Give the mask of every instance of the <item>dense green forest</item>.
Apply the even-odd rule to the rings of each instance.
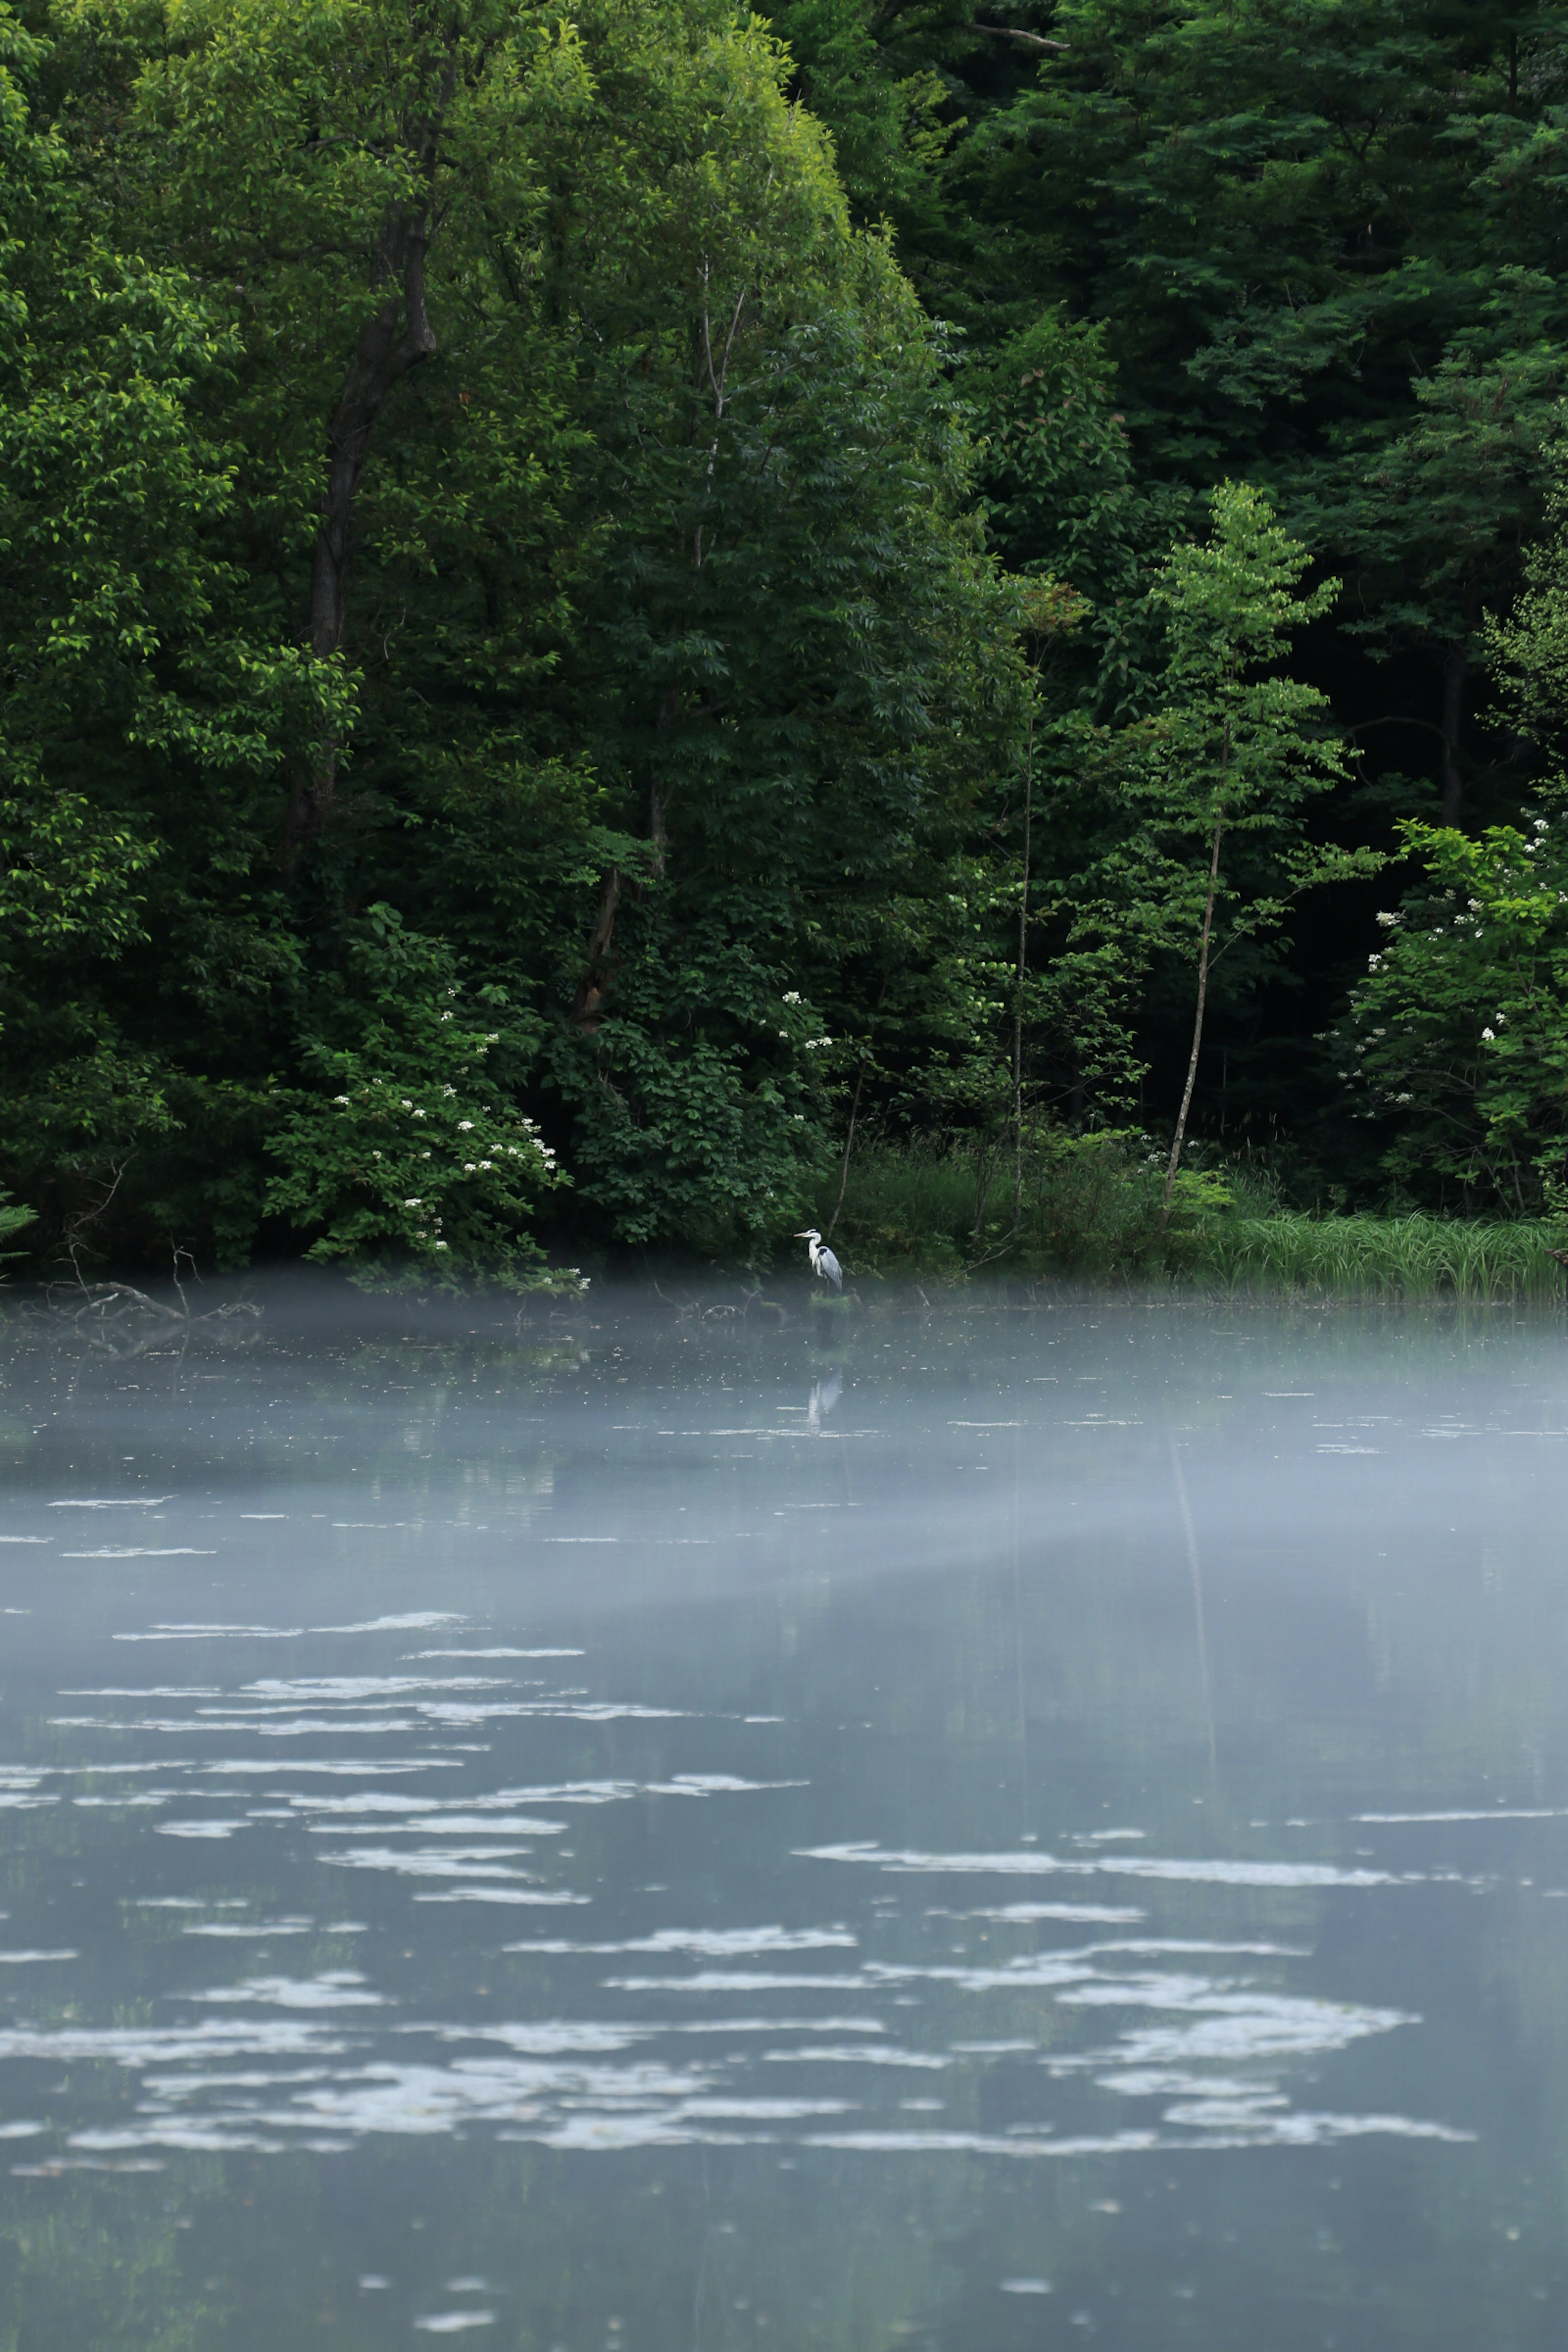
[[[29,0],[0,14],[0,1171],[37,1263],[231,1265],[289,1255],[531,1282],[561,1257],[655,1250],[756,1263],[900,1151],[968,1171],[975,1255],[1005,1254],[1047,1171],[1058,1203],[1111,1163],[1156,1237],[1244,1179],[1283,1207],[1538,1220],[1568,1206],[1568,8],[1447,0],[1018,0],[1003,26],[955,0],[785,0],[764,16],[708,0]]]

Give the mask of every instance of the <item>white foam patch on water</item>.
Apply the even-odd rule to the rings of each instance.
[[[514,1687],[510,1679],[489,1676],[337,1675],[258,1679],[242,1685],[241,1697],[258,1696],[274,1702],[295,1700],[316,1706],[329,1700],[363,1702],[383,1695],[404,1696],[424,1690],[485,1690]],[[203,1696],[222,1696],[222,1692],[200,1693]]]
[[[676,1773],[668,1782],[645,1784],[647,1794],[700,1795],[728,1793],[742,1793],[808,1787],[810,1782],[803,1778],[759,1781],[728,1774]]]
[[[205,1822],[187,1821],[169,1822],[155,1825],[155,1833],[184,1839],[201,1840],[223,1840],[248,1825],[243,1819],[215,1819]]]
[[[175,2028],[0,2028],[0,2058],[33,2059],[65,2065],[102,2060],[137,2070],[158,2065],[200,2063],[214,2058],[328,2057],[344,2053],[344,2041],[303,2020],[262,2018],[195,2023]]]
[[[1096,1925],[1138,1924],[1148,1915],[1137,1906],[1124,1906],[1042,1903],[1021,1903],[1014,1905],[980,1908],[963,1912],[931,1911],[925,1916],[983,1919],[994,1922],[1026,1924],[1042,1920]]]
[[[278,1936],[290,1936],[316,1932],[313,1921],[308,1918],[285,1918],[249,1924],[236,1922],[208,1923],[187,1926],[183,1932],[190,1936],[217,1938],[264,1938]]]
[[[386,1615],[346,1624],[312,1627],[310,1633],[327,1634],[353,1634],[398,1631],[434,1631],[444,1626],[458,1627],[468,1622],[461,1612],[414,1612],[401,1614]]]
[[[215,1550],[192,1547],[114,1547],[110,1546],[80,1551],[64,1551],[58,1557],[67,1559],[124,1559],[182,1557],[216,1557]]]
[[[405,1795],[400,1792],[361,1791],[348,1796],[287,1793],[287,1802],[300,1813],[321,1813],[331,1816],[334,1822],[339,1816],[373,1815],[379,1817],[374,1825],[379,1832],[382,1815],[398,1815],[421,1817],[440,1811],[441,1801],[433,1797]]]
[[[647,2030],[662,2034],[774,2034],[785,2032],[885,2034],[889,2031],[884,2021],[873,2017],[830,2016],[807,2019],[760,2017],[667,2020]]]
[[[1058,1998],[1067,2005],[1134,2007],[1184,2014],[1192,2022],[1130,2028],[1110,2052],[1049,2059],[1054,2071],[1090,2069],[1106,2087],[1126,2087],[1110,2070],[1189,2067],[1198,2061],[1233,2065],[1241,2061],[1314,2058],[1345,2049],[1357,2041],[1421,2022],[1414,2013],[1250,1988],[1228,1989],[1205,1977],[1152,1974],[1116,1981],[1092,1980],[1066,1987]]]
[[[488,2310],[457,2310],[449,2312],[416,2315],[412,2324],[416,2330],[439,2334],[450,2334],[494,2325],[496,2314]]]
[[[848,2063],[925,2071],[941,2071],[952,2063],[950,2055],[917,2052],[899,2047],[878,2045],[825,2045],[806,2043],[798,2048],[772,2050],[760,2053],[763,2063]]]
[[[233,1987],[216,1988],[179,1996],[184,1999],[210,2003],[256,2003],[289,2009],[315,2010],[384,2007],[386,1997],[367,1988],[365,1979],[356,1971],[337,1970],[303,1979],[277,1977],[253,1978]]]
[[[393,1716],[376,1718],[312,1717],[295,1720],[265,1719],[258,1713],[244,1714],[237,1711],[210,1721],[198,1717],[175,1720],[153,1718],[128,1719],[85,1717],[48,1717],[50,1727],[134,1733],[220,1734],[248,1733],[271,1738],[321,1736],[384,1736],[417,1731],[416,1721]],[[217,1709],[202,1712],[218,1717]]]
[[[566,1825],[526,1816],[457,1811],[422,1813],[406,1820],[384,1820],[354,1823],[336,1817],[307,1823],[311,1835],[325,1836],[386,1835],[395,1833],[516,1835],[537,1836],[563,1834]]]
[[[654,1720],[700,1719],[701,1711],[609,1701],[582,1702],[546,1698],[542,1699],[472,1705],[426,1703],[419,1706],[418,1713],[428,1721],[453,1724],[467,1724],[517,1717],[552,1717],[593,1722],[625,1720]]]
[[[519,1660],[582,1657],[587,1654],[584,1649],[554,1647],[521,1648],[499,1647],[430,1649],[410,1654],[412,1659],[417,1661],[459,1658],[492,1659],[514,1659]]]
[[[893,2129],[803,2135],[803,2145],[865,2153],[928,2155],[944,2152],[1000,2156],[1016,2159],[1039,2157],[1077,2158],[1090,2155],[1122,2155],[1190,2144],[1163,2140],[1153,2132],[1130,2131],[1103,2135],[1081,2135],[1068,2138],[989,2136],[962,2131],[909,2130]]]
[[[855,1948],[858,1938],[843,1927],[796,1930],[769,1926],[752,1928],[725,1930],[673,1928],[658,1931],[647,1937],[611,1942],[574,1942],[556,1940],[508,1946],[510,1952],[606,1954],[626,1953],[693,1952],[718,1957],[836,1947]]]
[[[341,1853],[322,1853],[316,1859],[331,1866],[384,1871],[409,1876],[486,1878],[526,1880],[531,1874],[507,1867],[508,1859],[529,1850],[522,1847],[501,1846],[490,1848],[465,1847],[448,1850],[373,1848]]]
[[[62,1688],[56,1695],[61,1698],[108,1698],[112,1697],[155,1698],[221,1699],[226,1695],[219,1685],[154,1685],[151,1686],[107,1686],[100,1688]]]
[[[407,1759],[342,1760],[266,1759],[221,1759],[182,1768],[195,1769],[204,1775],[266,1775],[273,1777],[312,1775],[361,1779],[395,1777],[435,1769],[461,1769],[455,1759],[425,1756]],[[118,1771],[144,1769],[137,1766],[118,1765],[102,1769]]]
[[[301,1627],[283,1628],[253,1624],[215,1623],[160,1623],[146,1631],[115,1633],[110,1638],[119,1642],[132,1643],[237,1638],[277,1640],[302,1639],[306,1629]]]
[[[153,1507],[174,1500],[172,1494],[154,1496],[139,1496],[105,1498],[64,1498],[53,1501],[47,1507],[63,1509],[98,1509]]]
[[[18,1965],[72,1961],[79,1958],[79,1954],[75,1948],[57,1949],[26,1949],[0,1950],[0,1964]]]
[[[794,1850],[797,1857],[870,1865],[890,1874],[1112,1874],[1176,1882],[1289,1888],[1382,1886],[1396,1883],[1394,1874],[1383,1871],[1347,1870],[1326,1864],[1207,1858],[1173,1859],[1098,1853],[1091,1858],[1066,1860],[1037,1849],[988,1853],[934,1853],[913,1850],[887,1850],[867,1842]],[[1408,1881],[1418,1874],[1400,1874]]]
[[[1568,1808],[1499,1808],[1409,1812],[1365,1812],[1351,1817],[1357,1824],[1411,1824],[1522,1820],[1568,1819]]]
[[[766,1990],[797,1990],[824,1989],[866,1990],[878,1989],[879,1979],[868,1973],[845,1974],[774,1974],[763,1971],[731,1971],[707,1970],[687,1977],[620,1977],[603,1979],[607,1989],[627,1991],[652,1991],[696,1994]],[[927,1973],[910,1970],[908,1974]]]
[[[487,1803],[542,1803],[594,1805],[627,1801],[652,1794],[692,1798],[726,1794],[752,1793],[810,1785],[801,1780],[759,1781],[731,1775],[678,1774],[662,1782],[614,1780],[582,1780],[508,1788],[483,1801]]]
[[[494,2042],[516,2053],[532,2056],[616,2053],[650,2040],[666,2029],[642,2023],[552,2020],[404,2027],[400,2030],[408,2034],[432,2033],[438,2041]]]
[[[454,1904],[466,1901],[541,1906],[584,1906],[593,1901],[591,1896],[559,1891],[527,1891],[487,1885],[466,1885],[446,1894],[418,1894],[413,1899],[418,1904]]]

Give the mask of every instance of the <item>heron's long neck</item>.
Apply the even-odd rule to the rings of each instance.
[[[808,1244],[808,1248],[811,1265],[814,1273],[817,1272],[821,1253],[821,1245],[819,1242],[813,1241]]]

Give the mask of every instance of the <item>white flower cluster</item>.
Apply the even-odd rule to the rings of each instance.
[[[803,1043],[803,1050],[809,1052],[831,1046],[833,1041],[829,1035],[825,1034],[819,1037],[805,1039]]]

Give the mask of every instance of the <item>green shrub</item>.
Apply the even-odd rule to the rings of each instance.
[[[1562,1297],[1565,1273],[1552,1251],[1568,1239],[1559,1221],[1449,1219],[1422,1214],[1314,1214],[1283,1205],[1267,1171],[1243,1161],[1184,1169],[1179,1176],[1173,1215],[1162,1233],[1159,1221],[1165,1159],[1147,1137],[1131,1130],[1073,1137],[1047,1131],[1028,1139],[1016,1226],[1011,1152],[988,1158],[970,1139],[928,1139],[873,1143],[852,1161],[834,1240],[849,1274],[912,1274],[955,1279],[989,1266],[1026,1276],[1183,1281],[1237,1289],[1295,1289],[1335,1296],[1523,1302]],[[833,1211],[831,1197],[816,1213],[825,1228]]]

